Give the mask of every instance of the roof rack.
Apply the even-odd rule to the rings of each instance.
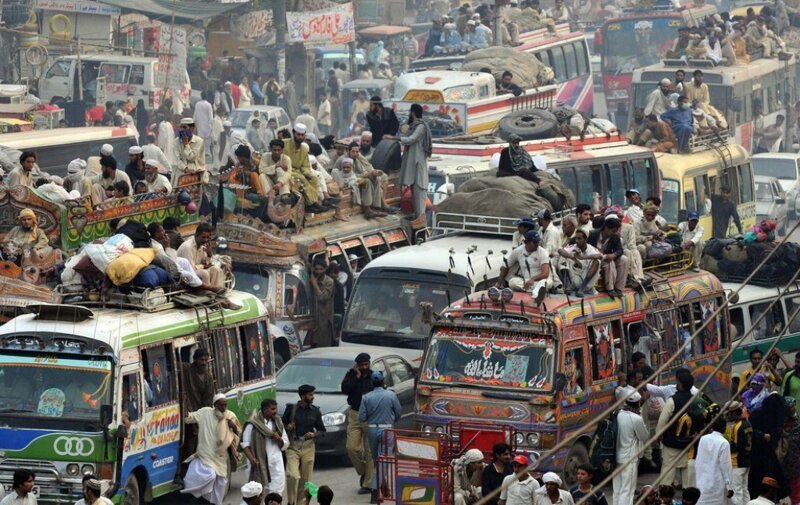
[[[782,274],[767,274],[759,271],[751,278],[748,284],[761,287],[772,288],[789,285],[793,272],[789,271]],[[720,271],[714,273],[722,282],[741,283],[745,282],[750,273],[738,274],[733,274]],[[793,283],[797,286],[800,282],[796,281]]]
[[[689,150],[694,153],[727,146],[731,133],[729,129],[725,129],[718,132],[713,132],[702,135],[692,135],[689,140]]]
[[[87,307],[128,309],[146,312],[156,312],[179,307],[203,306],[211,308],[222,308],[219,304],[219,300],[216,296],[201,295],[189,290],[170,287],[152,289],[150,288],[126,287],[124,292],[115,287],[101,292],[93,292],[87,293],[82,286],[70,286],[58,285],[54,290],[54,302]]]
[[[519,218],[489,216],[453,213],[434,212],[431,229],[434,235],[438,235],[459,232],[464,232],[510,236],[514,234],[517,230],[516,222]],[[568,215],[575,213],[573,208],[551,213],[553,224],[559,225],[561,220]]]

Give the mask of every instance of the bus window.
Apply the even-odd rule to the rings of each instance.
[[[550,59],[553,64],[553,68],[555,75],[556,82],[562,82],[566,81],[567,77],[566,63],[564,57],[561,47],[554,47],[549,49]]]
[[[542,65],[552,68],[552,66],[549,54],[545,49],[544,51],[540,51],[535,53],[536,58],[544,64]]]
[[[565,388],[566,395],[573,395],[582,393],[586,389],[584,376],[585,366],[583,352],[582,348],[566,350],[564,368],[564,374],[566,379]]]
[[[250,381],[262,378],[268,376],[270,372],[269,351],[267,336],[263,321],[256,324],[249,324],[240,328],[240,335],[243,353],[244,375],[245,381]]]
[[[562,46],[564,53],[565,57],[566,69],[566,76],[568,80],[574,78],[578,75],[577,64],[575,58],[575,53],[574,48],[571,44],[567,44]]]
[[[660,213],[668,222],[677,223],[680,207],[680,187],[678,181],[667,179],[661,179],[661,193],[662,203]]]
[[[755,339],[759,340],[778,336],[785,325],[784,315],[780,303],[773,305],[771,309],[768,309],[771,302],[763,302],[749,305],[750,322]],[[760,317],[766,313],[763,318]]]
[[[744,336],[745,331],[744,329],[745,325],[743,311],[741,307],[730,308],[729,312],[731,321],[731,324],[735,327],[736,335],[732,336],[732,340],[738,339]]]
[[[140,418],[141,414],[141,408],[140,393],[141,389],[139,385],[139,373],[134,373],[132,374],[123,375],[122,385],[123,389],[122,397],[123,405],[123,412],[127,414],[129,421],[134,422]]]
[[[705,204],[706,200],[710,201],[710,192],[708,174],[704,174],[694,177],[694,185],[696,193],[696,207],[699,214],[704,215],[708,213],[711,209],[706,209]]]
[[[696,211],[698,207],[697,206],[697,202],[695,199],[695,195],[694,191],[687,191],[684,195],[686,206],[686,211]]]
[[[618,204],[622,205],[625,201],[625,176],[622,164],[620,163],[614,163],[612,164],[605,165],[605,173],[606,185],[611,204]]]
[[[562,182],[568,187],[573,188],[577,188],[577,182],[575,174],[575,169],[570,167],[564,167],[562,168],[558,168],[556,169]],[[587,201],[591,203],[591,200]]]
[[[695,339],[694,346],[694,355],[698,356],[719,351],[722,344],[722,334],[719,327],[720,317],[713,315],[717,308],[717,304],[715,300],[705,300],[700,302],[696,302],[692,304],[693,313],[695,321],[695,327],[701,329]]]
[[[613,377],[616,369],[614,343],[615,337],[620,333],[614,331],[615,324],[611,322],[604,323],[589,327],[591,337],[592,349],[592,375],[594,381],[603,381]]]
[[[229,388],[237,384],[242,382],[241,368],[240,366],[241,362],[239,348],[239,344],[236,337],[236,329],[220,329],[212,331],[211,344],[211,351],[214,374],[216,381],[216,385],[218,389]]]
[[[578,75],[583,76],[588,75],[588,56],[585,44],[582,42],[576,42],[574,45],[576,58],[578,66]]]
[[[580,167],[576,170],[577,174],[577,192],[576,197],[578,202],[593,202],[593,193],[598,193],[601,197],[601,205],[605,200],[602,184],[601,167],[598,165],[587,167]]]
[[[749,164],[738,166],[738,175],[741,182],[740,189],[741,202],[744,203],[753,201],[753,191],[752,166]]]
[[[292,316],[304,316],[310,314],[308,295],[306,286],[300,278],[287,272],[284,276],[284,299],[285,315]]]
[[[142,363],[145,375],[144,394],[148,407],[157,407],[171,402],[176,399],[174,392],[175,379],[173,371],[171,356],[171,343],[166,345],[151,348],[141,351]]]
[[[655,173],[653,167],[653,161],[650,157],[646,159],[634,160],[630,162],[631,166],[630,174],[631,180],[631,185],[627,188],[635,188],[639,190],[645,198],[652,195],[655,190]]]
[[[800,296],[795,296],[790,298],[785,298],[786,316],[788,320],[789,328],[789,333],[796,333],[800,332]]]

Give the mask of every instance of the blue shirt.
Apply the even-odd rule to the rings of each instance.
[[[675,128],[680,126],[692,128],[693,126],[693,117],[691,109],[682,109],[678,107],[673,107],[664,112],[659,118],[663,121],[669,120],[674,130]]]
[[[358,416],[359,421],[363,422],[367,422],[371,425],[381,424],[382,425],[392,425],[400,419],[402,415],[402,409],[397,395],[394,391],[378,387],[372,391],[363,395]]]

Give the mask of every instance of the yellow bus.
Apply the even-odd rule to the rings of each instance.
[[[690,211],[696,211],[700,216],[700,224],[704,229],[704,240],[712,237],[711,195],[719,194],[721,187],[730,187],[732,200],[737,206],[737,210],[744,230],[754,226],[756,218],[756,207],[754,197],[754,180],[752,164],[748,151],[739,144],[726,144],[687,154],[678,154],[656,153],[656,161],[661,174],[661,193],[662,201],[661,214],[668,222],[675,223],[686,220],[686,214]],[[733,236],[738,232],[731,219],[728,232]]]

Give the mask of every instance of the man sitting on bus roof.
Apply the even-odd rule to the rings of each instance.
[[[513,291],[527,291],[533,294],[538,306],[542,302],[546,293],[547,284],[550,277],[550,259],[546,250],[539,247],[541,240],[541,236],[538,231],[532,230],[525,235],[525,243],[512,251],[504,257],[504,262],[497,283],[497,288],[502,288],[504,281],[513,268],[518,267],[518,271],[516,275],[509,279],[508,284]]]
[[[626,135],[626,139],[629,144],[640,146],[644,146],[651,137],[651,133],[647,127],[644,111],[643,107],[636,107],[634,111],[633,121],[629,124],[629,129]]]
[[[682,96],[678,98],[677,107],[671,108],[660,116],[661,120],[669,123],[671,129],[677,139],[677,144],[679,152],[683,153],[688,151],[689,147],[689,140],[694,130],[693,117],[689,103],[689,98]]]
[[[508,138],[509,145],[501,151],[499,164],[497,173],[497,177],[518,176],[522,178],[537,183],[541,182],[535,174],[538,170],[533,161],[530,155],[524,147],[520,147],[521,136],[514,134],[510,134]]]
[[[24,208],[18,215],[18,225],[14,227],[6,234],[2,243],[2,250],[3,256],[7,259],[14,257],[20,264],[22,257],[21,250],[29,248],[41,256],[45,254],[51,249],[46,235],[38,226],[37,222],[38,220],[32,209]]]
[[[600,251],[602,255],[601,266],[603,273],[605,288],[609,295],[613,297],[620,297],[627,280],[629,265],[629,260],[624,254],[621,239],[617,232],[621,226],[621,222],[616,214],[610,214],[605,217],[603,225],[600,229],[592,232],[589,237],[588,243]]]
[[[522,246],[526,235],[528,231],[536,229],[538,227],[531,216],[524,216],[514,222],[518,229],[514,233],[512,239],[512,247],[514,248]]]
[[[574,236],[575,243],[562,248],[558,250],[558,254],[567,260],[569,284],[574,296],[581,297],[585,295],[591,295],[596,293],[595,286],[599,276],[599,261],[603,255],[594,247],[588,244],[588,237],[584,230],[577,229]]]
[[[704,231],[703,227],[699,225],[699,214],[695,211],[688,211],[687,221],[679,223],[678,227],[681,234],[681,244],[683,249],[692,252],[693,260],[692,268],[699,271],[699,264],[704,244],[703,237]]]
[[[646,118],[646,124],[647,128],[646,133],[647,141],[643,144],[656,152],[670,152],[677,147],[677,141],[669,125],[659,120],[655,114],[649,114]]]
[[[648,96],[647,103],[644,109],[645,116],[652,114],[658,116],[667,110],[670,106],[670,94],[672,91],[671,81],[667,78],[663,78],[660,82],[659,87],[651,92]]]

